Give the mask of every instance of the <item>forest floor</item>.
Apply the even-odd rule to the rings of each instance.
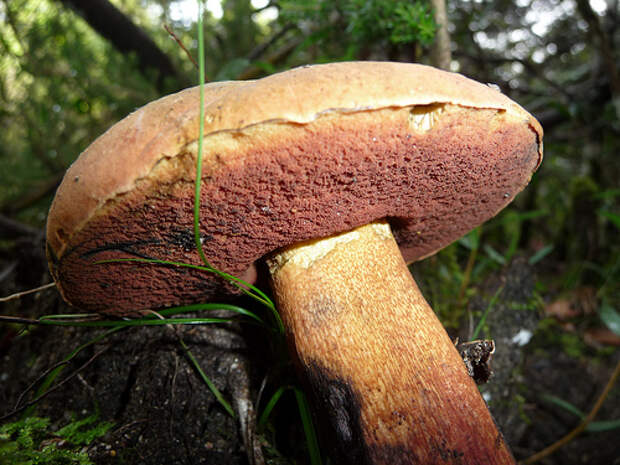
[[[221,327],[194,326],[172,329],[168,327],[134,328],[118,332],[88,346],[67,363],[57,379],[61,384],[36,403],[28,414],[50,419],[45,445],[56,437],[52,433],[68,423],[95,413],[98,422],[112,422],[113,426],[83,447],[95,464],[248,464],[246,449],[250,446],[237,421],[222,408],[187,359],[178,339],[182,337],[209,378],[231,400],[237,412],[246,412],[240,406],[254,403],[273,358],[262,338],[251,334],[244,328],[233,324]],[[501,272],[480,285],[469,307],[483,310],[501,286],[499,297],[490,310],[486,322],[497,347],[493,359],[493,378],[480,388],[517,460],[522,460],[554,442],[579,424],[579,417],[557,402],[557,398],[587,413],[598,398],[620,356],[620,351],[587,345],[577,334],[543,313],[540,303],[548,299],[535,293],[536,270],[518,258]],[[86,344],[106,330],[68,327],[32,327],[25,333],[19,324],[0,326],[0,416],[10,414],[16,406],[32,399],[44,375],[82,344]],[[258,439],[268,463],[306,463],[302,430],[293,396],[283,396],[266,429]],[[620,465],[617,430],[584,432],[539,464],[579,464]],[[1,277],[0,296],[49,282],[41,242],[11,249],[0,258],[1,269],[10,270]],[[33,318],[50,313],[71,313],[53,288],[1,304],[0,314]],[[595,421],[620,419],[620,387],[614,387]],[[20,420],[24,410],[3,419],[0,425]],[[0,435],[0,451],[6,442],[7,438]],[[290,373],[283,375],[282,383],[290,382]],[[450,335],[463,338],[465,330]],[[245,422],[256,420],[249,413]]]

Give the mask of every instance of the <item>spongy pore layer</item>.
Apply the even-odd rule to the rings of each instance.
[[[540,136],[523,116],[500,109],[483,109],[447,104],[342,112],[327,112],[305,124],[271,121],[237,130],[214,133],[205,138],[203,182],[201,193],[201,237],[206,255],[214,266],[252,281],[255,277],[254,263],[269,252],[301,241],[328,236],[383,218],[388,220],[407,262],[432,254],[499,212],[526,185],[540,161]],[[193,237],[193,205],[196,145],[193,141],[174,156],[164,157],[132,189],[107,200],[78,232],[74,232],[62,254],[50,250],[53,273],[66,300],[86,310],[120,314],[137,310],[206,301],[232,291],[210,274],[184,268],[142,263],[101,261],[140,257],[200,264]]]

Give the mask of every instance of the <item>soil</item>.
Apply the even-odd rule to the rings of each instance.
[[[49,417],[57,427],[97,411],[100,420],[114,422],[114,428],[87,448],[95,464],[246,464],[262,456],[247,438],[254,430],[239,425],[255,425],[253,406],[267,374],[269,387],[289,383],[290,372],[274,376],[269,367],[276,364],[265,335],[253,333],[235,323],[224,326],[198,326],[173,329],[165,327],[136,328],[115,333],[87,347],[66,365],[58,379],[64,383],[36,404],[35,415]],[[545,399],[550,393],[588,413],[620,357],[620,353],[581,346],[579,353],[567,353],[561,329],[543,323],[540,300],[535,291],[535,271],[524,260],[515,260],[511,265],[485,282],[469,306],[475,316],[483,312],[498,289],[502,288],[486,319],[484,336],[495,340],[491,380],[480,388],[517,459],[524,459],[560,438],[578,424],[579,418]],[[55,327],[34,327],[23,333],[20,325],[0,325],[0,416],[10,413],[20,398],[33,399],[29,386],[80,345],[90,341],[105,330]],[[49,282],[40,236],[14,242],[15,246],[4,250],[0,259],[0,296]],[[267,431],[258,438],[268,463],[307,463],[300,423],[292,396],[284,396]],[[585,464],[620,465],[617,430],[585,433],[539,463],[570,465]],[[28,318],[46,314],[71,312],[62,302],[54,288],[0,304],[0,313]],[[228,414],[201,380],[178,341],[181,336],[205,372],[227,399],[231,399],[237,418]],[[613,389],[596,420],[620,419],[620,387]],[[466,321],[461,334],[454,334],[467,341],[472,326]],[[16,420],[18,415],[3,419],[3,423]]]
[[[587,414],[598,398],[620,357],[619,351],[585,346],[576,333],[567,332],[552,320],[545,319],[543,314],[544,298],[535,292],[536,272],[525,260],[517,258],[499,274],[491,276],[479,289],[469,306],[472,311],[483,312],[497,293],[497,300],[493,303],[486,320],[484,336],[494,339],[496,348],[492,361],[493,377],[480,389],[517,460],[523,460],[550,445],[568,433],[579,424],[579,418],[548,400],[550,395],[568,402]],[[610,431],[582,434],[539,463],[551,465],[586,464],[607,465],[620,464],[620,453],[618,449],[618,429]],[[595,420],[600,421],[620,418],[620,387],[616,384]],[[467,338],[469,325],[463,325],[462,338]],[[566,342],[571,340],[575,347],[570,347]]]

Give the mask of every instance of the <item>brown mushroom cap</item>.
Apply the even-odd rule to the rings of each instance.
[[[207,84],[206,89],[203,185],[201,193],[201,227],[204,249],[212,264],[225,271],[252,279],[252,263],[275,249],[313,238],[323,237],[386,217],[408,262],[430,255],[496,214],[525,186],[542,159],[542,129],[536,120],[518,105],[492,88],[459,75],[420,65],[396,63],[354,62],[302,67],[254,81]],[[133,113],[98,138],[68,170],[51,208],[47,228],[48,254],[53,275],[64,297],[75,306],[88,310],[120,314],[135,310],[183,304],[222,296],[222,283],[207,273],[150,264],[94,262],[134,257],[200,263],[193,241],[193,195],[199,119],[198,87],[156,100]]]

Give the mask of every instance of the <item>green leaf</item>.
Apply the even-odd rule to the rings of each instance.
[[[235,58],[222,66],[219,71],[216,75],[214,79],[215,81],[219,81],[234,80],[250,65],[250,61],[246,58]]]
[[[596,199],[612,199],[616,197],[620,197],[620,188],[617,188],[613,189],[607,189],[601,192],[597,193],[594,197]]]
[[[495,304],[504,288],[503,284],[497,290],[490,300],[485,310],[472,335],[472,340],[476,340],[484,325],[490,310]]]
[[[188,358],[205,384],[206,384],[216,399],[220,404],[227,412],[231,417],[235,418],[235,413],[232,407],[229,402],[225,399],[223,395],[211,380],[202,369],[198,361],[192,353],[190,349],[187,345],[182,338],[179,337],[179,342],[184,350]]]
[[[583,420],[586,416],[583,412],[571,403],[551,394],[545,394],[541,396],[543,400],[553,404],[573,414]],[[591,422],[586,426],[585,431],[590,432],[598,432],[611,431],[620,428],[620,418],[615,420],[611,420]]]
[[[599,215],[609,220],[619,229],[620,229],[620,215],[615,214],[609,211],[604,210],[600,208],[597,212]]]
[[[481,229],[479,226],[466,235],[459,239],[458,242],[461,245],[471,251],[472,250],[478,249],[479,245],[480,245]]]
[[[252,64],[257,67],[263,71],[267,74],[272,74],[276,72],[277,70],[275,66],[270,63],[266,61],[263,61],[259,60],[252,63]]]
[[[538,210],[534,210],[523,212],[516,211],[510,210],[505,214],[500,223],[521,222],[526,221],[542,217],[549,215],[549,210],[540,209]]]
[[[616,335],[620,336],[620,314],[612,307],[607,303],[603,302],[600,308],[599,313],[601,319],[610,330]]]
[[[66,364],[84,349],[102,340],[112,334],[123,329],[123,327],[113,327],[88,341],[75,349],[54,368],[45,378],[35,393],[35,398],[38,398],[44,394],[50,387],[55,380],[62,372],[66,366]],[[36,405],[32,405],[24,411],[24,418],[30,417]]]
[[[620,428],[620,419],[615,420],[593,422],[588,424],[585,431],[592,432],[601,432],[614,430]]]
[[[551,394],[542,394],[542,399],[559,407],[571,413],[580,418],[584,418],[585,414],[571,403]]]
[[[540,261],[555,249],[553,245],[548,245],[544,247],[543,247],[535,253],[529,258],[528,262],[530,265],[534,265]]]
[[[501,265],[505,265],[506,264],[506,260],[503,255],[502,255],[489,245],[485,244],[483,248],[489,258]]]

